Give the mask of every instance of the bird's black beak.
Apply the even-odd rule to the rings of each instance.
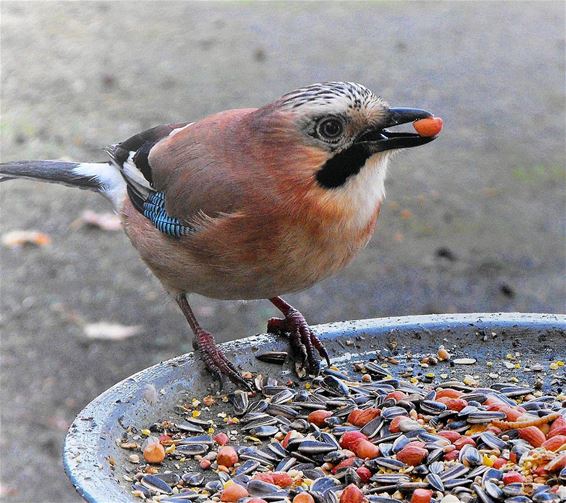
[[[372,154],[388,150],[414,147],[426,144],[434,140],[438,136],[422,136],[416,133],[408,132],[396,132],[390,131],[385,128],[392,127],[422,119],[432,118],[433,114],[425,110],[408,108],[390,108],[388,114],[383,123],[376,128],[366,131],[359,136],[355,143],[365,145]]]

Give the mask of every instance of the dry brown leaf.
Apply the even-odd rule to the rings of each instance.
[[[97,213],[91,210],[84,210],[79,218],[72,223],[71,228],[76,229],[85,226],[95,227],[105,231],[119,231],[121,228],[121,222],[119,216],[111,212]]]
[[[18,491],[16,488],[7,486],[2,484],[0,484],[0,497],[12,496],[11,497],[18,495]]]
[[[140,333],[142,329],[140,325],[134,326],[127,326],[115,323],[103,322],[99,322],[95,323],[87,324],[82,327],[87,338],[101,340],[120,340],[125,339]]]
[[[13,230],[2,235],[2,244],[7,247],[13,249],[22,247],[26,245],[38,246],[39,247],[47,245],[51,243],[51,238],[46,234],[38,231],[30,230]]]

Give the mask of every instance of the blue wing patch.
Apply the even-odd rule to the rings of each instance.
[[[143,215],[150,220],[157,229],[166,235],[177,238],[191,233],[196,230],[192,227],[182,224],[179,219],[169,216],[165,209],[164,193],[160,192],[153,192],[143,204]]]

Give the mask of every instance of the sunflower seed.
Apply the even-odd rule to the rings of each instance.
[[[188,444],[178,444],[174,452],[175,456],[193,456],[206,453],[209,449],[209,446],[205,444],[190,443]]]
[[[496,411],[480,411],[476,412],[473,412],[467,415],[467,422],[471,424],[475,424],[488,423],[494,420],[498,420],[505,419],[506,416],[505,413]]]
[[[272,484],[259,480],[252,479],[247,485],[247,489],[249,493],[253,496],[261,496],[263,499],[267,496],[274,496],[281,497],[285,498],[287,495],[287,491],[283,491],[276,485]]]
[[[429,473],[425,478],[429,486],[438,491],[444,491],[444,485],[442,480],[438,474],[434,473]]]
[[[266,425],[264,426],[257,426],[253,428],[249,429],[249,433],[254,436],[260,438],[272,437],[279,432],[279,428],[275,426]]]
[[[184,473],[181,478],[185,483],[186,485],[191,486],[200,486],[204,484],[204,474],[199,472],[187,472],[189,473]]]
[[[165,482],[160,478],[153,475],[145,475],[141,480],[141,485],[153,492],[161,494],[171,494],[173,491],[171,487]]]
[[[438,415],[447,409],[447,406],[443,403],[430,400],[425,400],[420,403],[420,407],[422,412],[428,414]]]
[[[504,495],[502,491],[499,487],[499,486],[490,480],[487,480],[483,482],[483,487],[486,493],[492,498],[496,500],[503,499]]]
[[[198,424],[192,423],[194,422],[187,422],[183,423],[176,423],[175,426],[181,431],[191,433],[204,433],[205,430]],[[208,422],[207,425],[208,427]]]
[[[285,389],[277,393],[271,397],[271,403],[274,404],[282,404],[286,403],[290,401],[294,398],[295,394],[295,392],[288,388],[285,388]]]
[[[480,434],[479,439],[489,447],[493,449],[498,449],[501,451],[507,447],[507,443],[496,436],[492,433],[487,431]]]
[[[283,364],[287,358],[288,354],[287,352],[273,351],[269,351],[256,355],[256,358],[261,361],[268,363]]]
[[[380,416],[378,416],[372,420],[365,425],[360,431],[370,439],[374,437],[378,434],[385,423],[384,419]]]
[[[394,485],[402,483],[408,483],[412,480],[408,476],[399,474],[377,474],[372,476],[370,480],[379,484]]]
[[[293,466],[297,464],[297,460],[296,457],[289,456],[282,459],[276,467],[275,470],[276,471],[286,472],[290,470]]]
[[[463,478],[452,478],[448,480],[443,480],[444,485],[446,489],[452,489],[459,486],[464,486],[471,483],[472,481],[471,479]]]
[[[164,482],[171,486],[177,485],[181,479],[181,477],[177,474],[173,472],[166,472],[162,473],[158,473],[153,475],[155,477],[160,479]]]
[[[446,470],[440,475],[442,480],[446,482],[447,480],[459,478],[469,472],[469,468],[460,463],[456,463]]]
[[[187,437],[177,442],[177,445],[200,444],[202,444],[210,446],[214,444],[214,441],[210,435],[198,435],[200,436]]]
[[[237,415],[243,415],[247,411],[249,404],[249,400],[248,393],[241,390],[237,390],[229,395],[229,399],[232,404],[234,409],[234,413]]]
[[[336,447],[325,442],[316,441],[312,440],[304,440],[298,444],[298,451],[305,454],[322,454],[327,453],[336,449]]]
[[[262,413],[260,416],[248,422],[243,426],[241,428],[242,431],[247,431],[251,430],[260,426],[269,426],[274,425],[278,423],[278,419],[270,415]]]
[[[482,458],[479,452],[476,448],[471,445],[465,445],[461,450],[458,458],[460,462],[464,465],[469,467],[474,466],[480,465],[482,462]]]

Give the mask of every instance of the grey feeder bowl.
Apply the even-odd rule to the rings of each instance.
[[[473,366],[457,366],[450,368],[446,362],[434,367],[436,374],[456,370],[456,375],[488,373],[486,362],[503,360],[508,353],[520,352],[523,365],[540,362],[547,371],[550,361],[566,355],[566,315],[502,313],[417,316],[364,320],[321,325],[314,327],[336,365],[348,369],[350,361],[375,358],[377,351],[391,355],[409,350],[415,355],[435,353],[441,343],[450,349],[455,348],[454,357],[474,357],[478,362]],[[94,503],[115,503],[139,501],[130,494],[130,484],[123,479],[128,451],[118,447],[115,442],[127,427],[133,426],[139,429],[171,416],[174,407],[182,397],[202,396],[210,392],[211,380],[202,363],[191,353],[161,363],[138,373],[118,383],[87,405],[72,424],[66,438],[64,449],[64,463],[66,472],[78,492],[86,501]],[[227,356],[243,369],[288,379],[290,375],[288,365],[280,366],[258,361],[254,355],[270,350],[286,350],[286,340],[266,334],[222,344]],[[149,384],[158,390],[158,401],[152,405],[143,398]],[[545,379],[544,387],[549,385],[550,372],[539,372],[538,376]],[[535,379],[535,372],[529,372],[520,377],[531,381]],[[403,369],[404,365],[391,365],[392,375]],[[505,369],[496,366],[501,380],[505,379]],[[110,466],[109,459],[117,461],[114,469]]]

